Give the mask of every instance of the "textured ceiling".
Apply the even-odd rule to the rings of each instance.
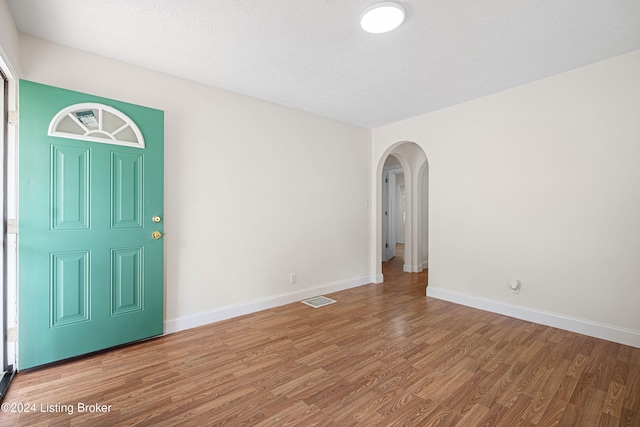
[[[57,43],[88,51],[173,75],[361,126],[372,128],[442,108],[635,50],[640,49],[640,0],[400,0],[408,12],[406,23],[394,32],[378,35],[364,33],[357,24],[360,12],[375,0],[7,0],[18,27],[23,32]]]

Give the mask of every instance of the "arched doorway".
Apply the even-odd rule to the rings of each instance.
[[[382,282],[382,262],[389,257],[389,238],[391,233],[388,224],[389,207],[388,173],[395,162],[399,163],[404,179],[404,215],[403,228],[404,234],[399,240],[404,240],[404,259],[403,272],[419,272],[428,267],[428,214],[429,206],[428,187],[429,172],[426,154],[420,146],[413,142],[400,142],[388,148],[379,159],[376,176],[377,195],[376,268],[376,274]]]

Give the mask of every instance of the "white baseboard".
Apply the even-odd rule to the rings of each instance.
[[[312,288],[307,288],[294,292],[281,294],[240,303],[234,305],[221,307],[206,311],[165,321],[164,326],[165,335],[220,321],[287,304],[299,301],[316,296],[348,289],[375,282],[376,278],[373,275],[342,282],[336,282]]]
[[[403,267],[403,271],[405,272],[414,273],[418,273],[423,271],[423,267],[422,264],[412,265],[408,264],[404,264]]]
[[[640,349],[640,332],[610,325],[543,311],[525,307],[512,305],[449,291],[428,286],[426,292],[427,297],[431,297],[483,310],[515,318],[586,335],[635,347]]]

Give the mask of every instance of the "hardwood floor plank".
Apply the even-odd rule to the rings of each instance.
[[[569,375],[577,379],[581,377],[583,372],[586,367],[589,360],[588,356],[582,353],[578,353],[574,356],[572,364],[569,369],[568,374]]]
[[[517,379],[525,368],[527,363],[517,362],[509,366],[509,370],[497,380],[493,386],[482,396],[479,403],[487,407],[492,407],[502,401],[508,401],[511,399],[502,396],[516,394],[511,390],[515,389],[514,384]]]
[[[553,401],[558,389],[558,384],[561,384],[566,375],[567,368],[571,362],[565,359],[564,358],[552,371],[547,377],[544,383],[532,390],[530,395],[533,399],[531,409],[531,416],[527,418],[527,419],[534,424],[539,425],[542,418]]]
[[[498,427],[509,427],[514,426],[531,427],[534,425],[527,421],[526,418],[527,411],[531,404],[533,399],[529,396],[524,394],[517,394],[511,403],[508,412],[498,420],[495,426]]]
[[[609,414],[607,414],[603,413],[601,416],[599,421],[597,425],[599,427],[603,427],[616,426],[620,425],[620,421],[619,418],[613,417]]]
[[[624,395],[624,402],[623,406],[628,409],[634,412],[640,412],[640,365],[632,365],[630,369],[626,387]]]
[[[606,398],[606,392],[596,388],[593,388],[588,394],[587,400],[582,408],[579,425],[586,425],[600,419],[602,415]]]
[[[623,406],[624,400],[625,386],[616,382],[611,382],[604,405],[603,413],[608,414],[618,419],[620,418]]]
[[[619,426],[629,426],[627,427],[636,426],[640,426],[640,411],[624,408],[622,412],[622,417],[621,415]]]
[[[37,405],[63,405],[74,410],[72,414],[62,410],[0,414],[0,426],[166,426],[189,425],[228,426],[274,426],[291,425],[343,427],[348,426],[526,426],[640,426],[640,349],[601,340],[425,297],[428,273],[404,274],[401,246],[397,257],[384,265],[385,284],[367,285],[327,295],[339,302],[319,309],[295,303],[32,370],[18,373],[4,400],[8,403],[31,402]],[[106,412],[77,411],[80,404],[110,406]]]
[[[540,426],[550,427],[555,426],[562,427],[561,420],[567,406],[567,402],[559,399],[553,398],[544,412],[536,422],[537,425]]]
[[[476,426],[481,425],[481,421],[486,415],[489,411],[489,408],[483,405],[479,404],[475,404],[460,420],[456,425],[456,427]]]

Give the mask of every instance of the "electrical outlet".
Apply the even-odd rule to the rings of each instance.
[[[290,277],[290,284],[293,285],[297,283],[297,275],[295,274],[291,274]]]
[[[509,282],[509,287],[513,293],[518,293],[520,292],[521,284],[519,280],[515,279],[511,279]]]

